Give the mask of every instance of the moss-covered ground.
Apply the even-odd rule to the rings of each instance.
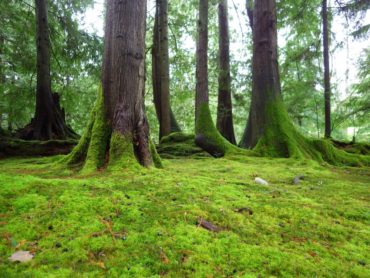
[[[59,157],[16,159],[0,159],[0,277],[243,277],[370,277],[370,228],[369,195],[370,173],[369,168],[344,168],[324,166],[312,161],[247,157],[229,157],[218,159],[200,156],[163,160],[163,169],[137,169],[114,171],[107,170],[85,175],[64,170],[56,170],[53,164]],[[26,250],[35,253],[34,259],[27,263],[11,263],[7,258],[17,250]],[[220,228],[219,232],[209,231],[198,224],[203,219]],[[269,185],[260,185],[253,182],[256,175],[268,181]],[[302,173],[306,178],[296,185],[292,183],[293,178]]]

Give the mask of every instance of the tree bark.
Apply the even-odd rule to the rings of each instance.
[[[144,105],[145,61],[145,34],[146,12],[146,0],[124,1],[107,0],[105,32],[105,39],[102,80],[102,90],[92,114],[86,130],[78,145],[67,158],[68,165],[84,162],[83,171],[92,171],[104,167],[110,167],[115,170],[129,167],[135,167],[138,163],[143,166],[150,166],[154,162],[158,167],[160,163],[154,147],[150,140],[148,122],[145,114]]]
[[[169,91],[169,67],[168,28],[168,4],[167,0],[157,0],[157,4],[159,8],[159,34],[160,50],[159,54],[160,60],[160,68],[161,90],[160,94],[161,98],[161,118],[160,133],[161,138],[170,134],[171,130],[170,114]]]
[[[196,94],[195,113],[195,117],[196,121],[198,120],[201,106],[204,105],[209,105],[208,80],[208,58],[207,54],[208,46],[208,0],[199,0],[199,8],[198,31],[198,37],[196,49]]]
[[[323,48],[324,70],[324,89],[325,111],[325,137],[330,139],[331,135],[331,94],[330,75],[329,52],[329,46],[328,17],[327,0],[322,0],[322,11],[323,33]]]
[[[242,147],[251,148],[255,147],[265,130],[267,119],[267,107],[270,102],[278,101],[281,99],[280,76],[279,78],[277,47],[276,4],[274,0],[261,0],[254,3],[253,16],[253,75],[252,98],[247,127],[245,131],[240,144]]]
[[[198,36],[196,50],[196,86],[195,109],[195,143],[214,157],[222,157],[229,151],[233,150],[237,147],[228,142],[219,132],[213,122],[209,107],[208,76],[208,59],[207,55],[208,45],[208,0],[199,0]]]
[[[159,133],[159,137],[160,139],[172,132],[179,132],[180,130],[170,105],[169,70],[169,63],[168,30],[168,0],[156,0],[156,10],[154,27],[153,32],[152,63],[152,78],[154,102],[159,123],[160,128]]]
[[[76,138],[77,136],[71,128],[66,125],[64,112],[61,108],[59,102],[59,95],[56,93],[52,93],[51,88],[50,65],[50,45],[49,30],[47,8],[47,0],[35,0],[36,22],[36,36],[37,58],[37,74],[36,97],[36,108],[35,115],[30,124],[18,132],[18,136],[24,139],[35,139],[40,140],[59,139]]]
[[[231,92],[230,61],[229,46],[229,35],[228,12],[228,0],[220,0],[218,8],[219,30],[219,59],[218,98],[217,121],[217,128],[220,132],[227,140],[233,144],[237,144],[236,143],[233,125],[232,105]]]

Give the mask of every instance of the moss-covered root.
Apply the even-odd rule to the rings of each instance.
[[[334,165],[347,165],[354,166],[369,165],[369,157],[351,154],[345,152],[341,150],[336,149],[330,141],[326,140],[312,140],[305,137],[295,128],[286,111],[282,102],[274,102],[267,108],[267,123],[265,127],[264,133],[253,150],[261,156],[280,157],[288,157],[300,159],[312,159],[321,162],[325,161]]]
[[[312,140],[312,145],[315,149],[319,153],[323,160],[333,165],[362,166],[370,166],[370,156],[367,155],[363,155],[348,153],[342,150],[335,148],[333,144],[330,140]]]
[[[220,134],[213,123],[211,115],[209,108],[207,104],[203,104],[200,108],[198,117],[196,121],[195,134],[196,132],[195,141],[196,145],[203,149],[210,154],[215,157],[222,157],[228,153],[235,152],[245,152],[245,150],[241,149],[230,143]]]
[[[111,130],[106,121],[105,120],[105,113],[103,105],[103,98],[100,90],[98,98],[90,117],[87,128],[86,128],[84,133],[78,144],[69,155],[62,160],[62,163],[66,163],[70,166],[77,165],[83,163],[83,171],[89,172],[90,171],[94,171],[99,168],[103,166],[105,161],[105,155],[109,145],[110,136]]]
[[[152,140],[150,140],[150,151],[152,158],[154,166],[158,168],[163,168],[163,166],[161,158],[157,151],[156,147]]]

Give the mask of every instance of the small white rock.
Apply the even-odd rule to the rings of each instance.
[[[15,261],[22,262],[27,262],[31,260],[35,256],[28,251],[18,251],[14,253],[13,253],[11,257],[9,257],[9,260],[13,262],[17,262]]]
[[[263,185],[268,185],[268,182],[262,179],[263,178],[256,177],[255,180],[256,183]]]

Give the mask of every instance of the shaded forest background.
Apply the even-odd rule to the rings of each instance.
[[[278,1],[278,24],[280,35],[284,42],[279,49],[279,58],[283,98],[289,114],[298,128],[306,135],[313,137],[324,137],[324,105],[321,1]],[[81,20],[86,10],[92,7],[95,1],[91,0],[76,1],[62,0],[49,1],[49,22],[51,45],[51,67],[52,91],[60,94],[62,106],[65,110],[66,120],[77,133],[82,133],[96,98],[100,82],[103,46],[103,38],[84,29]],[[0,15],[2,22],[0,33],[1,76],[0,91],[0,124],[2,129],[9,133],[13,132],[29,123],[34,113],[35,105],[36,70],[35,20],[34,1],[26,0],[13,0],[0,2]],[[194,132],[195,57],[195,50],[189,46],[189,41],[195,41],[197,33],[197,1],[172,1],[169,5],[169,30],[171,107],[182,130],[186,132]],[[332,78],[332,137],[339,140],[352,140],[354,135],[358,141],[368,141],[370,130],[369,116],[370,106],[370,49],[365,47],[361,53],[357,63],[358,81],[353,82],[349,79],[348,66],[346,76],[340,77],[347,82],[338,82]],[[241,26],[234,26],[230,33],[231,42],[242,42],[243,49],[236,55],[231,55],[232,95],[235,133],[238,142],[243,132],[250,105],[252,71],[251,66],[252,39],[250,26],[243,26],[247,21],[247,7],[235,7],[234,1],[229,1],[229,10],[238,9],[236,21]],[[332,1],[329,10],[329,27],[338,17],[346,24],[342,28],[345,40],[337,40],[338,34],[330,32],[330,54],[342,48],[350,49],[353,39],[367,44],[369,26],[365,21],[368,5],[365,0],[361,5],[351,5],[352,1]],[[212,114],[216,117],[218,81],[218,34],[217,5],[211,3],[209,13],[209,79],[210,107]],[[154,106],[151,72],[151,50],[153,39],[154,3],[148,8],[146,47],[146,111],[150,124],[152,138],[157,142],[159,128]],[[335,75],[336,61],[331,61],[332,77]]]

